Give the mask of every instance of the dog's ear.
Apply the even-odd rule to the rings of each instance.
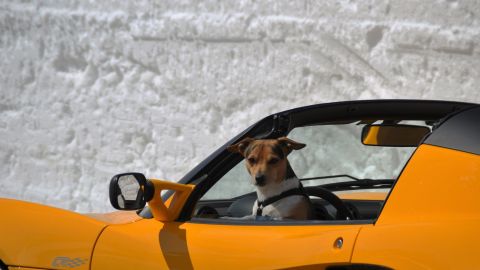
[[[285,154],[287,155],[291,153],[294,150],[298,150],[303,148],[307,145],[306,144],[300,143],[292,140],[286,137],[281,137],[276,140],[280,143],[280,145],[286,150]]]
[[[246,138],[245,138],[241,141],[233,145],[228,146],[227,149],[229,151],[235,153],[239,153],[243,156],[245,156],[245,151],[250,144],[251,143],[255,140],[253,139],[248,137]]]

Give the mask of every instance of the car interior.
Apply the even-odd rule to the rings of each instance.
[[[250,215],[252,212],[252,207],[258,196],[254,193],[250,193],[231,200],[204,200],[198,202],[194,216],[198,218],[204,218],[233,217],[242,217]],[[341,199],[351,213],[352,219],[357,220],[375,220],[378,216],[385,200],[373,200],[351,199]],[[313,205],[315,214],[314,217],[315,220],[339,220],[337,209],[330,203],[327,200],[312,196],[310,199]],[[305,188],[308,194],[309,189]]]
[[[415,149],[430,132],[433,124],[431,121],[395,121],[373,120],[366,121],[361,120],[338,124],[320,125],[293,130],[289,135],[307,144],[312,149],[317,145],[317,149],[298,156],[289,157],[294,173],[300,180],[311,201],[314,211],[313,220],[322,221],[363,221],[372,224],[378,217],[386,199],[398,176]],[[226,218],[241,218],[252,214],[252,208],[257,198],[256,191],[245,189],[243,193],[230,197],[225,194],[229,188],[242,190],[240,183],[247,183],[248,174],[241,177],[237,175],[230,180],[233,184],[225,184],[223,188],[219,188],[215,191],[208,191],[196,204],[192,221],[207,222],[211,220]],[[319,169],[313,170],[304,167],[321,167],[316,164],[323,164],[330,168],[326,170]],[[228,177],[224,177],[215,183],[219,186],[222,181],[229,182]],[[241,161],[238,165],[240,171],[246,171]],[[352,168],[347,162],[356,163],[358,168]],[[224,194],[224,196],[208,196],[209,193]],[[348,159],[349,151],[353,153],[354,158]],[[331,153],[326,157],[322,157],[323,152]],[[341,143],[335,143],[334,140],[341,140]],[[361,178],[352,174],[361,174]],[[343,150],[343,155],[337,155]],[[326,165],[326,160],[332,161]]]

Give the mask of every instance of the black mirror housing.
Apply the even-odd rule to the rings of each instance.
[[[136,210],[144,208],[147,202],[153,198],[154,192],[154,186],[143,174],[135,172],[131,172],[129,173],[124,173],[113,176],[110,182],[109,192],[109,196],[111,204],[115,209],[122,210]]]

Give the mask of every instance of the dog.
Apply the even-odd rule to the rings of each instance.
[[[288,162],[287,157],[293,150],[298,150],[304,148],[305,144],[297,142],[285,137],[275,139],[265,139],[259,140],[250,138],[246,138],[239,142],[228,147],[228,151],[241,154],[246,160],[246,167],[251,177],[251,183],[256,186],[257,197],[252,210],[252,217],[266,216],[276,220],[290,219],[301,220],[311,219],[312,208],[310,200],[303,190],[299,180],[295,175]]]

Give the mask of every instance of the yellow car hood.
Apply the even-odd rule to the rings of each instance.
[[[6,265],[54,269],[89,269],[91,255],[96,241],[103,229],[111,223],[107,217],[100,215],[88,216],[69,211],[28,202],[8,199],[0,199],[0,213],[2,217],[0,223],[0,258]]]

